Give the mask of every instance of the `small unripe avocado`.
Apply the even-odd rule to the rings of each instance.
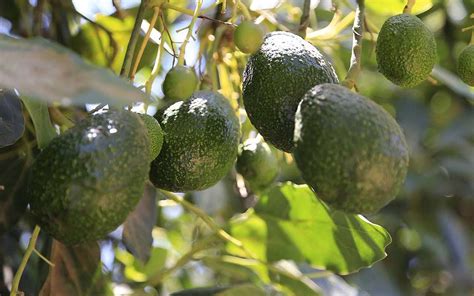
[[[240,126],[239,121],[234,111],[225,97],[218,93],[209,91],[197,91],[188,100],[177,102],[155,115],[160,123],[165,135],[162,150],[156,159],[151,163],[150,179],[156,187],[170,191],[181,192],[205,189],[217,183],[232,167],[236,158],[240,133]]]
[[[338,79],[330,62],[321,54],[317,48],[297,35],[286,32],[273,32],[266,35],[263,43],[259,50],[250,57],[243,75],[243,100],[247,114],[251,122],[268,143],[283,151],[290,152],[293,148],[294,117],[298,104],[305,93],[315,85],[323,83],[338,83]]]
[[[193,69],[189,67],[178,65],[170,70],[167,74],[163,83],[163,92],[166,98],[173,100],[183,100],[189,98],[193,93],[196,88],[198,83],[198,79]]]
[[[432,32],[428,29],[420,19],[415,16],[408,14],[400,14],[389,18],[383,25],[378,36],[376,46],[376,58],[379,70],[383,75],[393,83],[403,87],[412,87],[417,85],[426,79],[431,72],[437,59],[435,39]]]
[[[263,39],[265,34],[263,30],[259,25],[254,23],[250,21],[244,21],[238,25],[234,32],[234,42],[238,49],[243,52],[250,54],[256,52],[259,48],[263,42]]]
[[[395,197],[404,181],[406,175],[408,163],[408,149],[402,130],[394,119],[381,107],[372,101],[353,92],[342,86],[333,84],[321,84],[308,91],[299,105],[295,119],[295,141],[294,158],[303,178],[315,191],[319,197],[334,208],[353,213],[368,214],[376,212]]]
[[[161,150],[163,142],[163,132],[157,120],[152,116],[145,114],[138,114],[146,127],[149,138],[150,146],[150,161],[154,160],[157,157]]]
[[[27,189],[31,212],[37,223],[45,232],[65,244],[71,245],[101,239],[120,225],[134,208],[143,194],[145,182],[148,178],[149,167],[150,143],[143,123],[137,114],[123,110],[97,114],[83,120],[53,140],[37,157],[32,167]]]
[[[278,162],[267,143],[254,139],[247,139],[239,148],[239,152],[236,164],[236,169],[238,173],[242,175],[250,188],[254,191],[259,191],[265,189],[274,182],[279,172]]]
[[[469,45],[465,48],[463,50],[459,56],[458,61],[457,71],[460,78],[467,84],[471,86],[474,86],[474,44],[470,44],[472,45]]]

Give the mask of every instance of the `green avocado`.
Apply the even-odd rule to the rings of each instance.
[[[383,25],[379,33],[376,45],[376,58],[379,70],[383,75],[393,83],[403,87],[412,87],[417,85],[427,78],[431,72],[437,59],[436,44],[433,34],[424,24],[420,19],[415,16],[407,14],[400,14],[389,18]]]
[[[279,168],[277,159],[270,149],[269,145],[256,139],[248,139],[240,146],[236,166],[237,172],[242,175],[245,180],[248,184],[249,188],[255,191],[263,190],[273,183],[279,172]]]
[[[143,194],[145,183],[148,177],[149,166],[150,144],[145,127],[137,114],[127,111],[113,111],[97,114],[83,120],[63,134],[55,138],[37,157],[32,167],[27,190],[32,214],[41,228],[53,237],[65,244],[71,245],[101,239],[120,225],[134,208]]]
[[[179,65],[171,69],[167,74],[165,78],[162,86],[165,97],[172,100],[183,100],[189,98],[193,93],[196,88],[198,83],[198,79],[195,72],[193,68],[188,67]]]
[[[151,164],[150,179],[156,187],[170,191],[181,192],[205,189],[217,183],[232,167],[236,158],[240,133],[240,126],[238,118],[226,98],[218,93],[209,91],[197,91],[188,100],[176,102],[162,112],[158,112],[156,116],[164,132],[164,141],[162,149],[159,155]]]
[[[463,50],[459,56],[458,61],[457,71],[460,78],[467,84],[471,86],[474,86],[474,44],[470,44],[465,48]]]
[[[159,154],[161,150],[163,142],[163,132],[157,120],[152,116],[145,114],[138,114],[143,122],[146,128],[148,134],[150,145],[150,157],[151,161],[155,159]]]
[[[278,149],[289,152],[293,149],[294,114],[303,95],[314,85],[325,83],[338,83],[338,79],[331,64],[325,59],[318,49],[297,35],[286,32],[273,32],[266,35],[263,43],[259,50],[250,57],[245,69],[243,77],[243,99],[246,111],[249,119],[266,141],[272,144]]]
[[[245,53],[252,53],[256,52],[261,45],[262,44],[265,33],[261,26],[251,21],[244,21],[238,25],[234,32],[233,39],[235,44],[239,50]]]
[[[296,163],[302,174],[303,178],[316,192],[317,196],[329,204],[334,208],[353,213],[371,214],[379,210],[395,197],[404,181],[406,175],[408,163],[408,149],[402,130],[392,116],[374,102],[339,85],[331,84],[322,84],[313,88],[305,95],[298,108],[295,118],[295,143],[294,156]]]

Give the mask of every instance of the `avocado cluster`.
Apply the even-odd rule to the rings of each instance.
[[[243,88],[243,100],[249,119],[263,137],[277,148],[286,152],[292,152],[297,165],[306,183],[312,187],[320,198],[334,208],[353,213],[371,214],[379,210],[396,196],[405,178],[408,164],[408,149],[402,130],[391,116],[382,108],[375,103],[337,84],[338,80],[330,63],[315,47],[294,34],[283,32],[275,32],[267,35],[260,49],[250,57],[244,73]],[[426,77],[433,68],[435,48],[429,35],[416,20],[405,16],[393,19],[396,27],[404,28],[406,20],[410,31],[414,25],[416,32],[427,33],[420,38],[429,43],[417,48],[428,53],[428,57],[419,57],[416,52],[398,65],[392,65],[390,71],[401,72],[411,77],[405,77],[397,82],[406,85],[413,85]],[[273,162],[265,158],[262,147],[243,145],[237,164],[237,169],[244,177],[250,185],[260,178],[268,183],[271,179],[263,162],[270,166]],[[381,52],[389,55],[394,48],[403,49],[407,45],[403,44],[390,49],[379,45],[379,57]],[[420,73],[406,73],[417,61],[423,64]],[[382,63],[381,67],[385,69],[386,65]],[[386,37],[382,34],[382,42]]]
[[[283,151],[292,152],[293,146],[294,114],[303,95],[314,85],[325,83],[338,83],[338,79],[331,64],[317,48],[297,35],[287,32],[278,32],[267,33],[261,46],[249,59],[244,71],[242,91],[244,105],[249,119],[265,140]]]

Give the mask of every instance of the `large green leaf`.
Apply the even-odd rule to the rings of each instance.
[[[233,254],[245,257],[251,254],[254,258],[264,261],[272,262],[284,259],[293,260],[297,262],[309,262],[312,266],[322,269],[327,269],[340,274],[346,274],[369,266],[387,256],[384,249],[391,241],[391,237],[385,229],[366,220],[363,216],[349,214],[339,211],[333,211],[318,199],[308,186],[296,185],[288,182],[271,188],[261,197],[255,208],[250,210],[231,221],[231,234],[243,243],[245,250],[234,245],[228,244],[228,251]]]
[[[0,67],[0,87],[17,89],[21,95],[25,95],[48,102],[56,101],[66,105],[72,104],[79,105],[86,103],[105,103],[113,105],[127,105],[137,101],[143,101],[146,95],[129,83],[105,69],[94,66],[83,61],[78,55],[66,48],[41,38],[25,39],[17,39],[0,35],[0,59],[2,63]]]

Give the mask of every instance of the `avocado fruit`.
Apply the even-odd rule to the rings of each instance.
[[[266,35],[263,43],[258,51],[250,57],[243,74],[243,101],[249,119],[266,141],[283,151],[290,152],[293,148],[294,117],[298,104],[305,93],[315,85],[325,83],[338,83],[338,79],[331,64],[323,56],[316,47],[295,34],[277,31]]]
[[[251,21],[244,21],[236,27],[233,37],[234,43],[238,49],[244,53],[251,54],[257,51],[263,42],[263,40],[265,33],[261,27],[261,26]]]
[[[426,79],[431,72],[437,59],[436,44],[435,39],[433,34],[420,19],[415,16],[408,14],[400,14],[389,18],[383,25],[378,36],[376,46],[376,57],[379,71],[389,80],[393,83],[402,87],[414,87]]]
[[[240,144],[236,165],[237,172],[242,175],[251,190],[255,192],[261,191],[265,189],[273,183],[277,177],[279,172],[278,160],[272,152],[268,144],[257,139],[253,138],[254,139],[247,139],[241,146]]]
[[[145,182],[148,178],[149,166],[150,144],[145,127],[137,114],[123,110],[96,114],[81,121],[61,135],[53,139],[38,156],[32,166],[27,189],[31,213],[40,227],[51,236],[64,244],[73,245],[102,238],[119,226],[134,208],[143,194]]]
[[[459,56],[458,60],[457,71],[460,78],[467,84],[471,86],[474,86],[474,44],[470,44],[462,50]]]
[[[151,182],[158,188],[176,192],[182,192],[205,189],[217,183],[232,167],[236,158],[240,134],[240,123],[234,111],[225,97],[218,93],[210,91],[196,91],[187,101],[178,101],[161,112],[157,112],[156,116],[164,132],[164,141],[162,149],[159,155],[151,164],[150,177]]]
[[[189,67],[179,65],[174,67],[169,71],[165,77],[163,84],[163,93],[167,99],[176,100],[183,100],[189,98],[193,93],[196,88],[198,83],[198,79],[193,69]]]
[[[393,199],[397,194],[405,178],[409,159],[407,146],[403,132],[391,115],[374,102],[339,85],[331,84],[321,84],[307,92],[299,105],[295,118],[295,141],[294,158],[303,178],[314,190],[319,198],[323,200],[333,207],[350,213],[369,214],[375,213]]]
[[[158,122],[154,117],[147,114],[138,114],[145,126],[148,134],[150,145],[150,161],[153,161],[157,157],[161,150],[163,142],[163,132]]]

